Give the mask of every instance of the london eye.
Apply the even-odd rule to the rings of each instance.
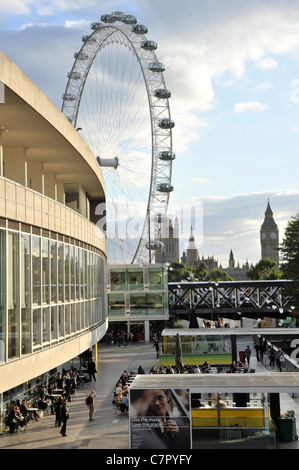
[[[148,28],[138,22],[137,17],[119,12],[101,15],[101,22],[91,24],[92,33],[82,38],[83,45],[79,51],[74,54],[74,61],[63,96],[62,111],[89,145],[102,169],[106,187],[106,227],[108,264],[127,264],[151,261],[157,248],[161,245],[160,239],[161,223],[166,216],[170,194],[174,188],[171,182],[173,161],[175,157],[172,141],[172,130],[175,124],[171,118],[169,103],[171,93],[166,87],[164,77],[165,65],[158,60],[156,53],[158,46],[156,42],[147,38]]]

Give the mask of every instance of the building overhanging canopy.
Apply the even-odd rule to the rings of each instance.
[[[43,162],[44,173],[54,173],[57,183],[80,183],[91,199],[105,201],[105,184],[101,169],[92,152],[78,132],[63,114],[25,74],[0,51],[0,85],[4,84],[4,98],[0,104],[0,129],[2,133],[2,146],[5,154],[5,149],[22,148],[26,150],[26,162]]]

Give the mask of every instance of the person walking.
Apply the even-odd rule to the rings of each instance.
[[[54,406],[55,412],[55,427],[60,427],[61,425],[61,409],[63,402],[63,398],[61,395],[56,401]]]
[[[92,382],[92,376],[95,382],[96,382],[95,372],[96,374],[97,372],[93,358],[89,362],[87,370],[89,374],[89,381]]]
[[[86,399],[86,403],[89,408],[89,421],[93,421],[94,405],[94,399],[96,396],[96,392],[93,390],[92,390]]]
[[[256,357],[257,361],[260,361],[260,348],[258,343],[257,342],[254,346],[254,347],[256,351]]]
[[[157,340],[154,345],[156,350],[156,357],[158,358],[160,354],[160,350],[159,343]]]
[[[279,370],[282,371],[282,367],[281,362],[282,361],[284,357],[283,352],[280,347],[279,349],[278,347],[278,349],[276,353],[276,364]]]
[[[61,407],[61,412],[60,419],[61,417],[62,426],[60,432],[63,437],[68,435],[66,433],[67,420],[69,419],[69,415],[67,403],[67,399],[63,400],[63,403]]]
[[[251,350],[248,344],[247,347],[245,350],[245,356],[247,363],[249,369],[250,363]]]
[[[275,364],[275,352],[272,346],[269,353],[269,358],[270,362],[269,364],[270,366],[274,366]]]

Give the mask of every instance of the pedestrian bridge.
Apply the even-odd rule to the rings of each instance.
[[[286,294],[286,286],[293,281],[286,280],[272,280],[270,281],[235,281],[209,282],[172,282],[168,283],[169,296],[169,313],[189,320],[199,318],[211,319],[213,321],[217,320],[218,316],[237,320],[243,317],[258,319],[258,318],[269,317],[283,319],[291,315],[293,308],[290,297]]]

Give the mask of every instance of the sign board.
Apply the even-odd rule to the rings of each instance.
[[[192,449],[191,426],[191,415],[190,396],[189,389],[155,389],[134,389],[130,390],[130,449]]]

